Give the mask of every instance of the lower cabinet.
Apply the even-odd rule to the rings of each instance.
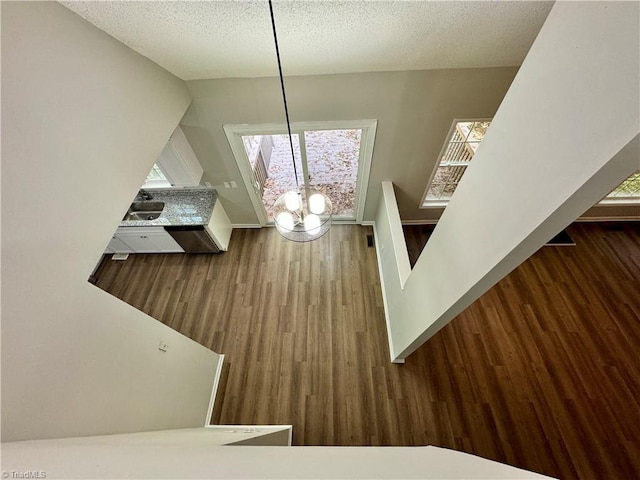
[[[105,251],[105,253],[109,254],[114,253],[133,253],[133,250],[118,237],[117,234],[114,234],[109,242]]]
[[[184,251],[172,237],[165,231],[163,227],[119,227],[109,243],[107,247],[107,253],[178,253]]]

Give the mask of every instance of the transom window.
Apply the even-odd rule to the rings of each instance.
[[[491,119],[479,119],[475,120],[454,121],[446,142],[442,149],[437,166],[429,183],[423,199],[422,207],[441,207],[446,205],[450,199],[486,133],[491,123]]]

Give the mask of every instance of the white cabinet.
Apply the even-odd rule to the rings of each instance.
[[[117,234],[114,234],[109,242],[105,251],[105,253],[133,253],[133,249],[126,244],[119,238],[118,238]]]
[[[140,232],[136,233],[130,232],[132,233],[119,233],[118,238],[120,239],[130,247],[134,253],[150,253],[158,251],[160,250],[155,244],[152,237],[146,232]]]
[[[165,148],[158,159],[157,163],[169,182],[174,186],[198,186],[203,174],[203,169],[191,147],[182,129],[178,126],[170,138]]]
[[[107,248],[107,253],[176,253],[184,251],[170,235],[165,231],[163,227],[119,227]],[[108,251],[110,248],[112,252]]]

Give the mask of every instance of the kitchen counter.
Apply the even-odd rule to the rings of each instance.
[[[120,223],[120,227],[170,226],[193,225],[205,225],[209,222],[217,197],[216,189],[207,187],[191,187],[193,188],[169,189],[144,189],[153,197],[150,201],[164,202],[165,206],[160,216],[153,220],[124,220]]]

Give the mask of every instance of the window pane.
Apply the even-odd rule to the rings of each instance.
[[[429,188],[428,192],[427,193],[427,200],[430,200],[435,201],[440,199],[444,185],[443,183],[438,184],[434,183],[432,183]]]
[[[491,121],[472,121],[458,122],[454,125],[447,141],[430,185],[424,198],[423,205],[427,206],[432,203],[446,202],[451,198],[463,174],[478,148],[488,129]]]
[[[640,197],[640,171],[633,174],[624,181],[609,194],[606,198],[636,198]]]
[[[157,164],[154,164],[146,179],[142,186],[144,188],[166,188],[171,187],[171,184]]]
[[[343,130],[329,130],[307,131],[304,134],[310,182],[311,187],[322,192],[330,198],[333,206],[333,214],[345,217],[354,217],[355,192],[356,188],[362,129],[345,129]]]
[[[255,165],[262,138],[262,135],[254,135],[250,136],[242,136],[243,143],[252,169]]]
[[[288,134],[255,136],[250,142],[255,143],[255,139],[259,139],[258,144],[250,148],[254,158],[251,164],[255,182],[259,185],[263,203],[269,220],[273,220],[273,207],[277,199],[287,191],[296,188],[296,180],[291,153],[291,145]],[[300,156],[299,136],[294,133],[291,138],[293,145],[297,173],[299,184],[303,186],[303,173]],[[245,140],[245,148],[247,143]]]
[[[449,177],[448,183],[457,186],[457,185],[461,179],[463,174],[466,169],[466,166],[460,166],[456,167],[452,167],[452,169],[451,173]]]
[[[166,181],[167,180],[165,176],[156,163],[154,165],[151,170],[147,177],[146,181],[155,181],[162,180]]]
[[[470,132],[469,141],[474,142],[472,141],[480,142],[482,141],[490,124],[487,120],[483,122],[474,122]]]

